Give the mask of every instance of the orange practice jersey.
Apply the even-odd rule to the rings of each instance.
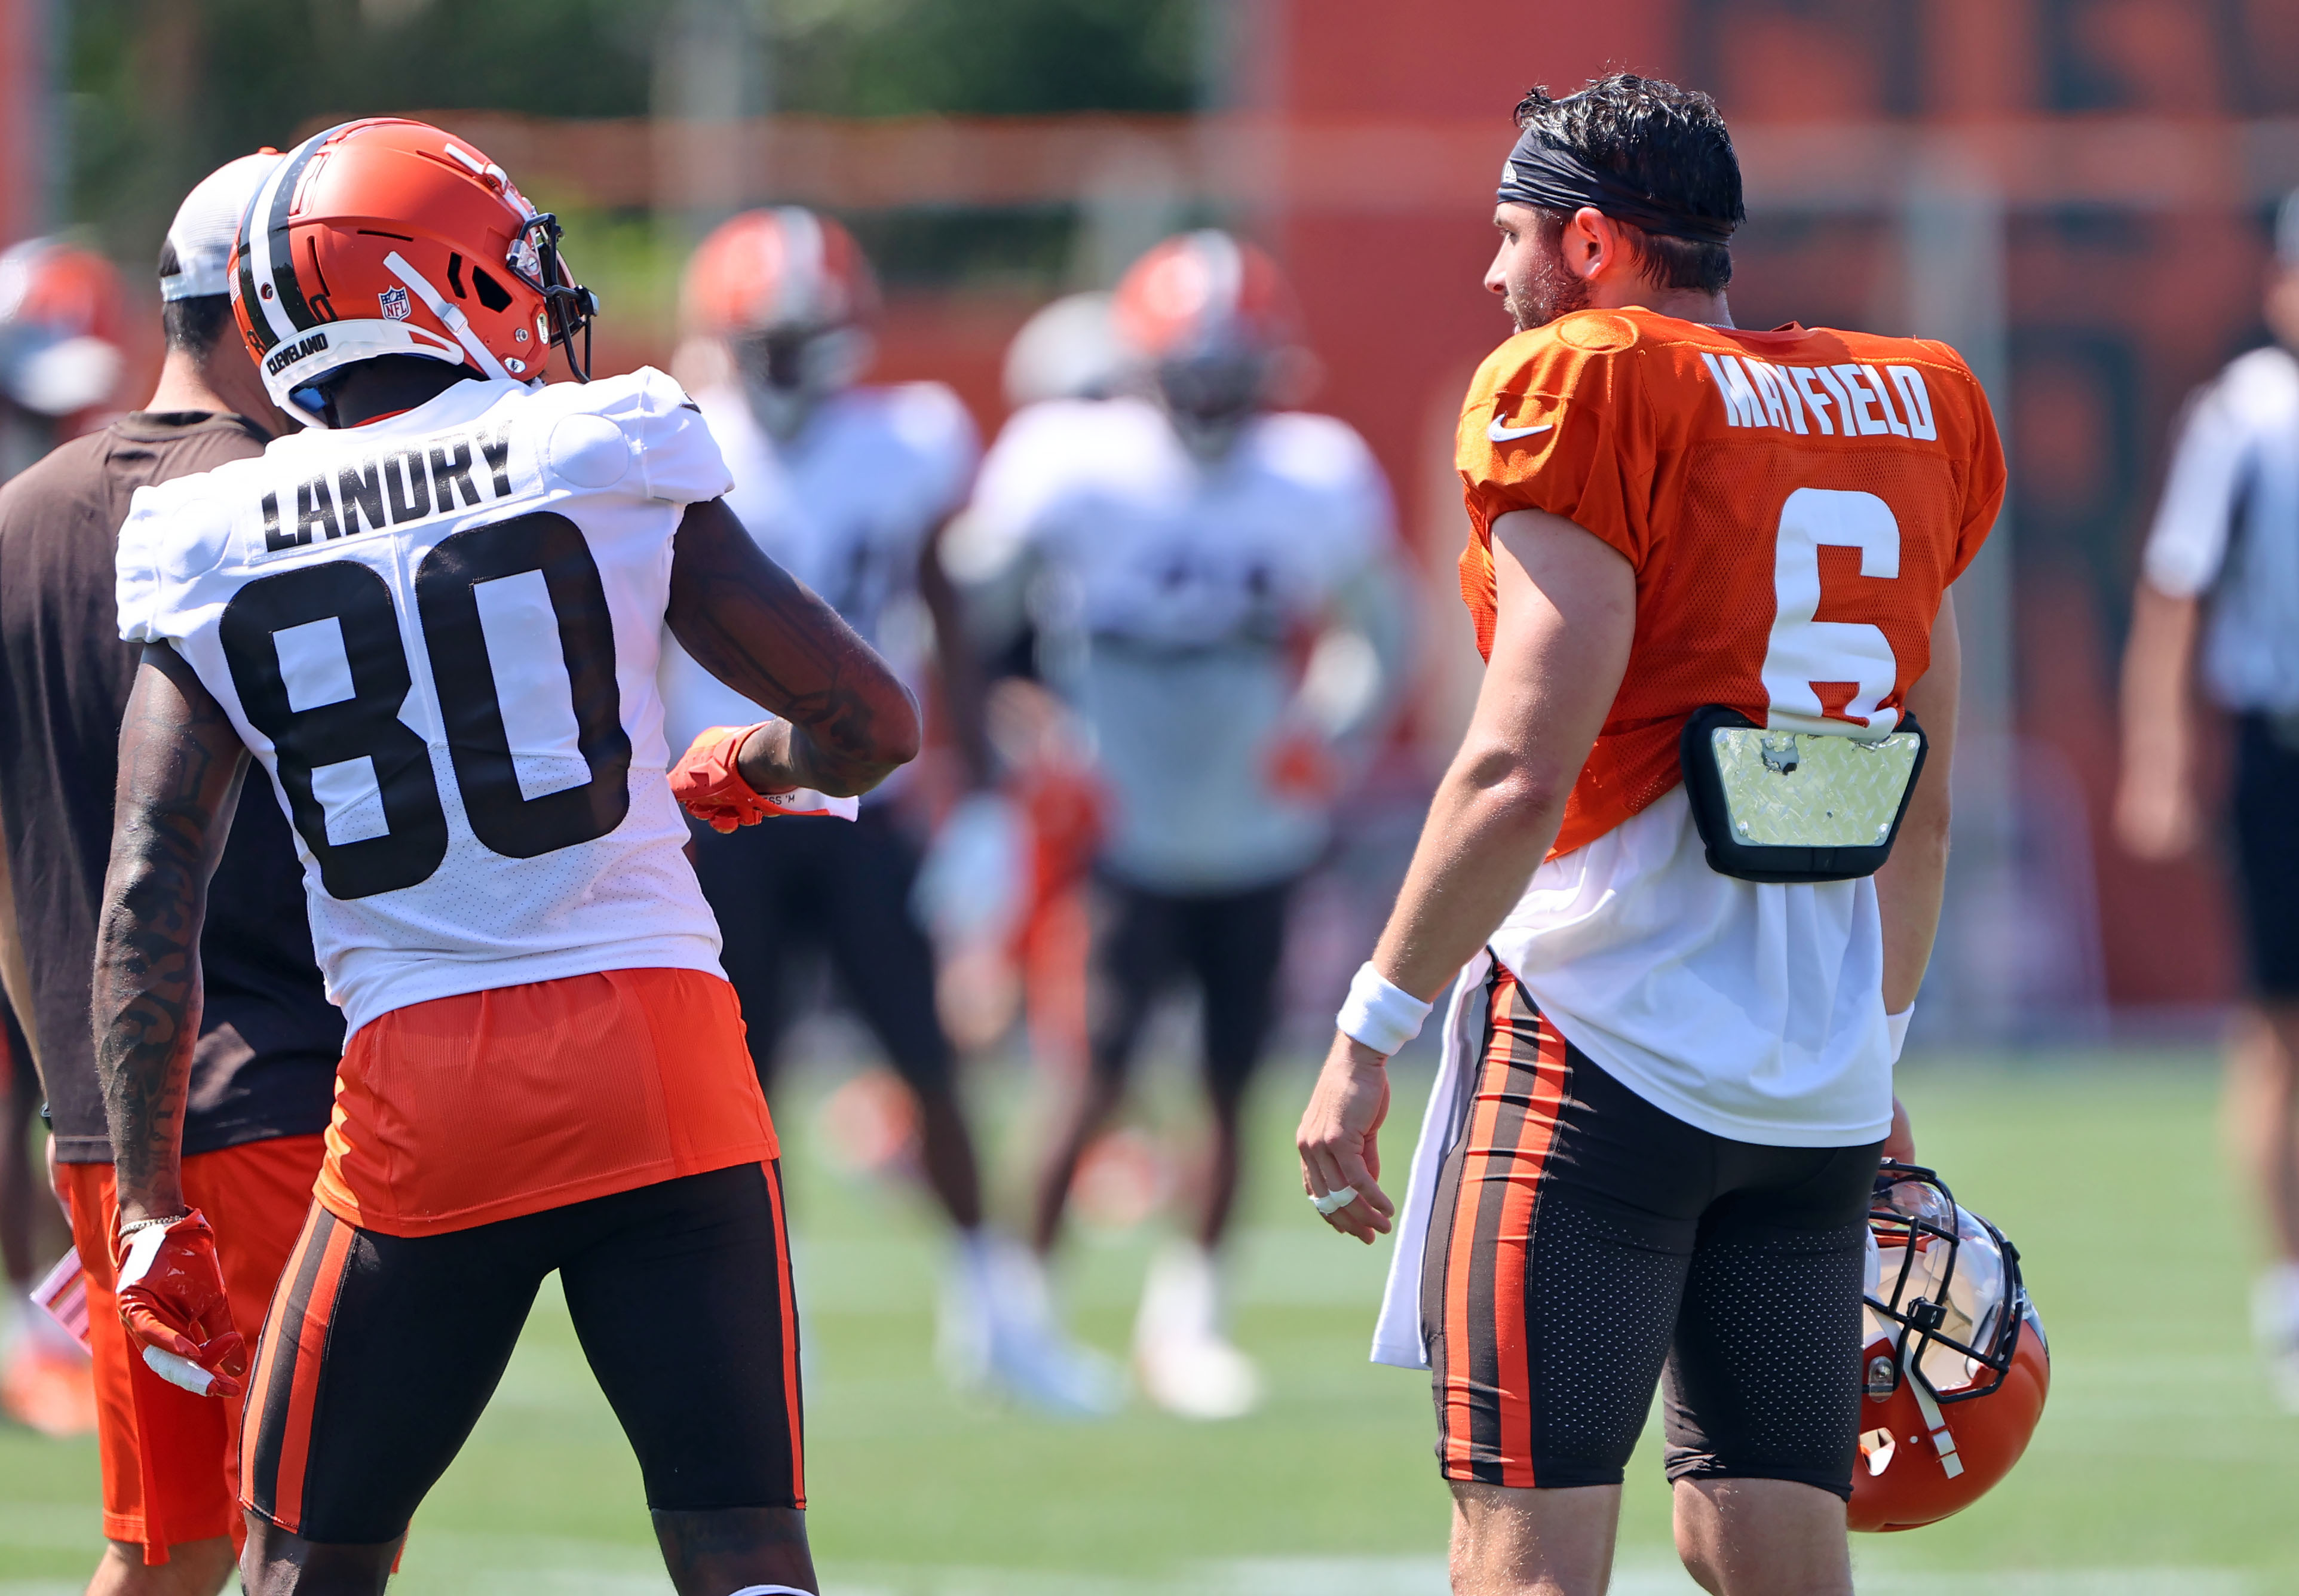
[[[1622,685],[1570,799],[1552,857],[1607,833],[1679,783],[1679,733],[1691,712],[1721,702],[1775,728],[1880,732],[1896,724],[1905,691],[1929,668],[1930,633],[1945,591],[1981,547],[2004,493],[2005,467],[1986,396],[1960,358],[1943,343],[1790,326],[1765,333],[1715,328],[1634,309],[1579,311],[1509,339],[1479,369],[1461,414],[1456,458],[1473,530],[1460,563],[1461,589],[1489,658],[1497,614],[1490,525],[1507,511],[1538,509],[1571,520],[1623,553],[1636,572],[1635,637]]]

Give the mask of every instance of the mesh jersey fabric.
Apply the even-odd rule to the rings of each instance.
[[[444,1234],[777,1154],[776,1134],[745,1045],[738,1002],[724,978],[672,967],[619,970],[456,995],[394,1009],[354,1033],[346,1050],[315,1197],[329,1212],[365,1230],[405,1237]]]
[[[953,392],[940,383],[916,383],[849,390],[826,400],[794,439],[777,442],[760,426],[738,387],[701,390],[695,398],[736,482],[726,500],[752,537],[771,558],[828,601],[914,688],[920,688],[931,631],[917,593],[917,577],[925,547],[966,496],[981,450],[972,419]],[[710,725],[750,724],[766,713],[702,669],[674,640],[666,640],[660,679],[674,753]]]
[[[1635,638],[1619,690],[1568,803],[1557,840],[1490,946],[1565,1037],[1647,1102],[1712,1135],[1764,1145],[1854,1145],[1881,1137],[1890,1117],[1890,1056],[1881,999],[1882,933],[1872,881],[1758,885],[1710,871],[1681,787],[1679,733],[1694,709],[1723,702],[1764,724],[1810,732],[1882,733],[1896,724],[1905,692],[1930,667],[1930,633],[1946,589],[1980,549],[2005,490],[2003,457],[1984,395],[1958,357],[1939,343],[1797,327],[1747,334],[1633,310],[1580,312],[1511,339],[1479,370],[1462,412],[1456,454],[1473,528],[1461,563],[1463,591],[1489,656],[1497,613],[1490,529],[1500,515],[1531,509],[1570,519],[1623,554],[1636,577]]]
[[[24,939],[32,1013],[59,1159],[103,1163],[112,1157],[88,1017],[97,922],[112,841],[119,732],[142,650],[120,638],[114,595],[116,541],[136,489],[261,453],[265,436],[244,418],[204,412],[133,413],[58,447],[0,489],[0,795],[17,914],[38,933]],[[201,947],[205,999],[185,1112],[183,1151],[188,1156],[277,1137],[315,1135],[326,1127],[344,1018],[325,996],[303,912],[301,871],[284,817],[261,798],[240,805],[212,881]]]
[[[1619,551],[1637,572],[1636,638],[1619,693],[1572,796],[1554,852],[1566,854],[1627,819],[1679,781],[1677,738],[1686,717],[1705,704],[1725,703],[1761,723],[1855,732],[1896,714],[1902,696],[1929,665],[1930,633],[1942,594],[1979,550],[2005,491],[2004,458],[1984,394],[1960,358],[1940,343],[1789,327],[1765,333],[1713,327],[1634,310],[1580,311],[1510,339],[1479,368],[1460,416],[1456,458],[1473,529],[1459,567],[1481,652],[1490,655],[1496,610],[1490,525],[1507,511],[1535,509],[1572,520]],[[1857,714],[1866,650],[1840,636],[1784,638],[1791,574],[1783,557],[1806,548],[1816,566],[1817,607],[1800,624],[1880,630],[1892,666],[1887,689]],[[1878,542],[1843,498],[1880,500],[1895,529],[1888,563],[1843,540],[1855,534]],[[1802,679],[1809,707],[1782,701],[1779,679],[1796,657],[1834,655],[1840,675]]]
[[[668,760],[656,681],[675,536],[685,505],[722,496],[732,484],[701,414],[670,378],[644,368],[627,376],[530,390],[510,382],[462,382],[405,413],[342,431],[311,431],[274,442],[261,456],[138,492],[120,539],[117,594],[122,636],[173,644],[226,710],[294,822],[320,965],[353,1030],[391,1009],[448,996],[610,970],[662,966],[718,974],[716,926],[682,852],[688,832],[663,777]]]

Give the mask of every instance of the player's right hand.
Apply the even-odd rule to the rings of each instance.
[[[1330,1226],[1368,1245],[1391,1228],[1392,1203],[1376,1182],[1380,1168],[1377,1136],[1389,1107],[1390,1087],[1384,1059],[1356,1040],[1338,1033],[1296,1135],[1305,1192],[1314,1200],[1347,1187],[1357,1193],[1355,1199],[1324,1218]]]
[[[2193,789],[2183,775],[2163,771],[2145,770],[2126,773],[2116,795],[2112,816],[2117,839],[2129,854],[2146,863],[2163,863],[2179,859],[2193,850],[2201,838],[2200,816]]]
[[[117,1302],[121,1319],[149,1367],[164,1378],[195,1393],[228,1397],[241,1395],[248,1360],[244,1337],[234,1328],[212,1229],[198,1211],[193,1209],[165,1225],[148,1225],[114,1240]]]
[[[779,811],[739,773],[736,761],[745,740],[756,726],[712,726],[700,733],[668,774],[672,795],[689,813],[721,833],[731,833],[740,826],[754,824]]]

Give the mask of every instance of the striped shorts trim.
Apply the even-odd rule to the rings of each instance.
[[[1443,1335],[1431,1337],[1443,1477],[1515,1486],[1534,1485],[1524,1286],[1538,1200],[1556,1140],[1561,1106],[1568,1096],[1573,1061],[1564,1039],[1541,1018],[1513,976],[1496,964],[1486,1048],[1471,1080],[1472,1098],[1462,1137],[1445,1164],[1435,1206],[1446,1245],[1430,1248],[1423,1302],[1440,1305]]]
[[[651,1508],[684,1512],[805,1507],[799,1334],[779,1167],[769,1162],[740,1164],[445,1234],[403,1237],[361,1229],[315,1204],[271,1304],[252,1377],[240,1479],[241,1503],[253,1514],[314,1543],[372,1545],[395,1539],[464,1444],[510,1361],[544,1280],[555,1271],[586,1360],[635,1452]]]
[[[249,1396],[241,1462],[242,1505],[294,1534],[302,1519],[303,1488],[320,1372],[355,1229],[314,1203],[275,1294],[265,1324]]]

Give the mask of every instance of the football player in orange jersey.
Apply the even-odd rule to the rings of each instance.
[[[1362,1239],[1399,1232],[1374,1357],[1433,1371],[1442,1472],[1454,1490],[1457,1591],[1598,1592],[1608,1579],[1623,1468],[1663,1380],[1679,1550],[1709,1592],[1849,1592],[1845,1516],[1855,1453],[1864,1222],[1880,1154],[1912,1152],[1890,1075],[1936,930],[1945,870],[1959,651],[1948,587],[1982,543],[2004,493],[2004,463],[1984,395],[1958,356],[1939,343],[1815,329],[1734,330],[1724,295],[1742,192],[1729,135],[1707,96],[1619,73],[1564,98],[1528,95],[1498,199],[1501,248],[1486,277],[1520,330],[1480,368],[1460,418],[1457,459],[1473,527],[1461,576],[1489,667],[1469,732],[1440,787],[1388,928],[1356,980],[1299,1137],[1306,1192],[1335,1228]],[[1384,1065],[1457,974],[1445,1058],[1399,1210],[1382,1188],[1376,1137],[1390,1104]]]

